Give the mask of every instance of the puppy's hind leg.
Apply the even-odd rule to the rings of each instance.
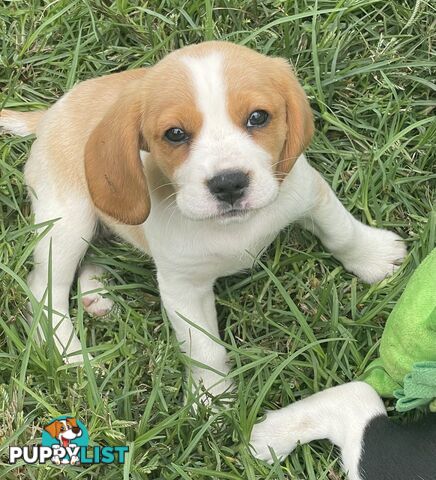
[[[35,298],[39,301],[45,296],[45,307],[48,303],[47,290],[51,274],[51,314],[55,345],[67,363],[83,361],[80,342],[75,332],[68,313],[69,309],[69,292],[77,267],[87,248],[88,242],[93,238],[96,222],[96,218],[93,206],[85,192],[59,192],[47,181],[44,185],[31,185],[36,196],[32,198],[36,224],[56,219],[51,229],[38,243],[34,252],[34,268],[28,277],[28,284]],[[50,269],[50,250],[51,252],[51,272]]]

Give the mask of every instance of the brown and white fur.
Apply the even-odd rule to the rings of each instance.
[[[308,163],[303,153],[313,134],[312,114],[305,94],[289,64],[283,59],[267,57],[244,47],[224,42],[209,42],[177,50],[152,67],[114,74],[80,83],[46,111],[25,113],[2,110],[0,125],[18,135],[37,133],[25,170],[25,179],[31,193],[36,224],[59,217],[50,232],[38,244],[34,253],[34,268],[27,281],[35,297],[40,300],[46,292],[50,241],[52,245],[52,300],[55,343],[67,362],[82,361],[81,347],[68,314],[69,292],[77,268],[82,291],[95,290],[83,298],[85,309],[100,316],[111,309],[111,301],[97,293],[99,268],[80,264],[99,222],[152,257],[156,266],[161,298],[183,351],[196,362],[190,370],[195,385],[201,383],[213,395],[224,392],[232,383],[225,377],[229,370],[225,348],[210,337],[219,337],[213,289],[216,279],[250,267],[255,256],[271,243],[281,229],[292,222],[299,222],[317,235],[328,250],[349,270],[366,282],[375,282],[391,274],[405,255],[405,245],[395,233],[363,225],[347,212],[325,181]],[[237,200],[224,202],[210,188],[210,179],[218,179],[223,190],[230,188],[225,182],[227,172],[237,172],[247,180]],[[172,144],[164,134],[175,126],[188,134],[187,141]],[[256,111],[268,112],[268,121],[254,128],[251,114]]]

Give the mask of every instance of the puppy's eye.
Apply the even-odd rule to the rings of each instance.
[[[249,116],[246,124],[247,128],[260,127],[265,126],[269,118],[269,114],[264,110],[257,110],[252,112]]]
[[[165,139],[172,143],[174,143],[178,144],[187,142],[189,139],[189,135],[182,129],[178,127],[174,127],[167,130],[164,135]]]

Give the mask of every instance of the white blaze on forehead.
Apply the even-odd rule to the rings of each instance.
[[[200,57],[192,57],[188,56],[182,57],[182,61],[188,68],[194,88],[197,107],[203,115],[204,124],[209,124],[212,122],[216,127],[222,120],[227,124],[230,120],[227,113],[226,88],[223,72],[223,56],[216,52],[211,54]]]

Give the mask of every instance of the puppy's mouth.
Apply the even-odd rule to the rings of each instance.
[[[230,209],[225,211],[218,214],[218,217],[223,219],[228,218],[242,218],[248,215],[248,213],[253,210],[251,209],[232,208]]]
[[[256,210],[252,208],[232,208],[222,211],[221,211],[212,217],[219,223],[225,224],[232,223],[238,223],[246,221]]]

